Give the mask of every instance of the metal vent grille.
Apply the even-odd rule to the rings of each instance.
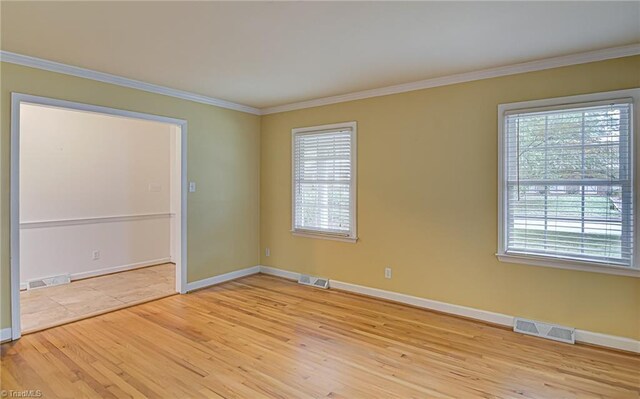
[[[319,278],[314,282],[314,286],[320,287],[323,288],[327,288],[328,286],[328,280]]]
[[[517,320],[516,323],[516,330],[536,335],[539,334],[539,330],[536,327],[535,323],[524,320]]]
[[[325,289],[329,287],[329,280],[325,278],[321,278],[307,275],[301,275],[298,282],[301,284],[308,285]]]
[[[306,284],[311,284],[311,281],[310,276],[305,275],[301,275],[299,279],[299,283]]]
[[[575,342],[575,329],[573,328],[524,319],[516,318],[514,325],[514,331],[521,333],[540,337],[557,341],[574,344]]]
[[[32,280],[27,282],[27,290],[37,289],[52,286],[71,283],[70,277],[69,273],[64,275],[55,276],[42,279]]]
[[[559,339],[563,341],[569,341],[573,343],[573,331],[563,327],[564,328],[552,327],[548,334],[549,337],[554,337]]]

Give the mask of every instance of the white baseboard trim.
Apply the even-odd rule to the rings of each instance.
[[[10,328],[5,328],[0,330],[0,343],[3,343],[11,340],[12,338],[12,329]]]
[[[72,274],[70,275],[71,281],[104,275],[113,273],[126,271],[133,270],[150,266],[171,262],[171,257],[167,257],[163,258],[156,259],[124,265],[105,268],[84,272]],[[27,282],[20,282],[20,290],[24,290],[27,289]]]
[[[401,303],[454,315],[505,326],[512,327],[514,323],[514,316],[477,309],[408,295],[330,279],[330,288],[351,292]],[[576,329],[575,334],[576,341],[588,344],[611,348],[631,352],[640,353],[640,341],[628,338],[604,334],[583,330]],[[297,280],[300,273],[285,270],[267,266],[260,266],[261,273]]]
[[[228,281],[247,276],[259,273],[261,268],[260,266],[254,266],[234,271],[220,275],[196,281],[187,283],[187,292],[193,291],[199,289],[215,285]]]
[[[640,341],[628,338],[583,330],[576,329],[575,336],[576,341],[592,345],[617,349],[631,352],[640,353]]]
[[[260,273],[271,275],[297,281],[300,277],[300,273],[285,270],[267,266],[260,266]]]
[[[495,324],[507,326],[513,326],[514,321],[514,317],[498,313],[432,300],[394,292],[343,282],[336,280],[330,280],[330,288],[356,293],[410,305],[418,307],[470,318],[484,321]]]
[[[170,257],[156,259],[140,262],[135,263],[131,264],[100,269],[93,271],[86,272],[73,274],[71,276],[71,281],[75,280],[98,276],[100,275],[131,270],[137,269],[160,264],[172,262]]]

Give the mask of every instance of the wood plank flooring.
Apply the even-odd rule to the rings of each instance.
[[[65,397],[250,398],[615,398],[640,398],[640,356],[579,345],[574,346],[516,334],[508,330],[424,310],[332,290],[320,290],[266,275],[255,275],[190,294],[170,297],[32,334],[1,347],[1,383],[4,390],[40,389],[46,398]]]
[[[175,265],[171,263],[159,265],[74,281],[68,284],[20,292],[21,327],[24,334],[44,329],[89,317],[121,308],[175,294]]]

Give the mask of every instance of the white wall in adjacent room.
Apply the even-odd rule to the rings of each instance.
[[[168,124],[22,103],[20,117],[20,219],[21,283],[34,279],[69,273],[74,279],[144,265],[168,261],[171,256],[171,223],[173,213],[171,191],[177,129]],[[99,250],[99,259],[94,259],[94,252]]]

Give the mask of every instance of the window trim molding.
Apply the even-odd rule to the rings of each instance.
[[[544,99],[511,103],[499,104],[497,117],[498,129],[498,244],[496,256],[500,262],[516,263],[539,266],[627,276],[640,277],[639,240],[638,211],[638,177],[639,173],[638,150],[638,135],[640,131],[640,88],[630,89]],[[507,180],[505,176],[505,165],[504,142],[505,138],[504,123],[505,115],[514,113],[518,111],[530,111],[535,108],[541,109],[548,108],[562,108],[566,106],[580,106],[585,104],[606,101],[617,101],[631,98],[633,103],[631,144],[632,148],[632,158],[631,163],[634,210],[632,217],[635,228],[634,233],[634,250],[631,267],[626,267],[610,265],[600,265],[594,262],[564,259],[534,255],[506,252],[506,237],[505,224],[507,220],[506,210]]]
[[[497,253],[496,256],[502,262],[523,264],[537,266],[548,267],[569,270],[574,270],[617,275],[636,277],[640,278],[640,270],[634,268],[611,265],[599,265],[593,262],[586,262],[577,260],[561,259],[557,259],[548,257],[524,254],[512,254],[508,253],[504,254]]]
[[[292,235],[300,237],[332,240],[352,243],[356,243],[358,239],[357,232],[357,121],[351,121],[345,122],[298,128],[292,128],[291,133],[291,231]],[[341,129],[350,129],[352,133],[351,164],[350,203],[350,221],[351,229],[350,234],[332,234],[326,232],[295,228],[295,139],[296,135],[311,133],[320,133],[324,131],[334,131]]]

